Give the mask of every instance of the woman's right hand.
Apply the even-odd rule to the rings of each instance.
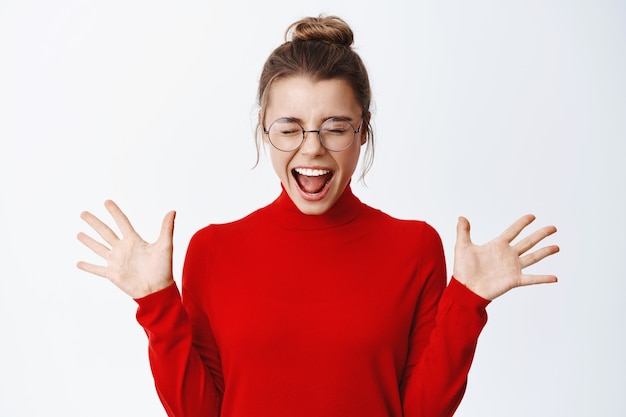
[[[97,265],[81,261],[77,263],[77,267],[82,270],[108,279],[128,295],[134,298],[140,298],[165,288],[174,283],[172,270],[173,235],[175,211],[168,212],[163,220],[159,238],[153,243],[147,243],[136,232],[126,216],[112,200],[106,200],[104,205],[113,218],[122,234],[121,240],[112,229],[94,215],[88,212],[81,213],[81,218],[95,230],[108,245],[101,243],[82,232],[78,234],[78,240],[106,261],[106,266]]]

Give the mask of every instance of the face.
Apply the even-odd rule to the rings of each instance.
[[[293,152],[283,152],[273,147],[269,142],[268,136],[263,134],[264,141],[268,143],[272,164],[288,195],[302,213],[313,215],[322,214],[334,205],[346,188],[357,166],[361,146],[365,143],[367,122],[363,120],[363,126],[350,147],[340,152],[329,151],[322,146],[316,132],[307,133],[302,146]],[[294,76],[277,80],[271,85],[263,126],[268,129],[272,122],[281,118],[296,119],[305,130],[318,130],[325,120],[335,117],[348,118],[356,131],[362,122],[362,110],[349,83],[342,79],[334,79],[317,81],[305,76]]]

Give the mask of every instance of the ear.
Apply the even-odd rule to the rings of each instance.
[[[371,112],[369,112],[364,116],[360,133],[361,133],[361,145],[362,145],[366,144],[369,131],[369,124],[371,117]]]
[[[258,113],[258,131],[262,138],[263,142],[268,143],[268,135],[265,134],[262,119],[262,115],[260,110]]]

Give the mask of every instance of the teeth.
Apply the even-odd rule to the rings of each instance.
[[[316,169],[302,168],[296,168],[295,170],[298,174],[311,177],[316,176],[320,176],[328,174],[331,171],[327,170]]]

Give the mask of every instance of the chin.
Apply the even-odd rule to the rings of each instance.
[[[309,215],[321,215],[327,212],[336,202],[339,198],[338,190],[331,186],[325,189],[323,193],[315,194],[308,194],[301,189],[294,183],[291,189],[290,197],[299,210],[304,214]]]

